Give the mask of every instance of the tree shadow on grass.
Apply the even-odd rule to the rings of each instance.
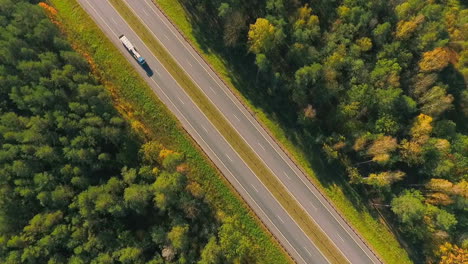
[[[321,149],[321,145],[315,143],[316,135],[303,130],[297,123],[297,109],[291,106],[295,105],[290,99],[288,90],[284,88],[269,93],[262,85],[262,78],[268,77],[258,75],[258,70],[254,63],[255,57],[247,51],[246,47],[226,48],[222,38],[223,33],[214,18],[217,14],[210,14],[201,16],[197,15],[198,10],[191,1],[180,1],[188,15],[188,19],[192,26],[192,31],[197,42],[205,54],[219,54],[228,70],[228,76],[236,88],[256,107],[262,109],[270,119],[279,124],[290,141],[304,153],[307,160],[319,181],[325,188],[330,189],[338,185],[347,198],[359,212],[368,211],[376,220],[379,215],[362,202],[367,198],[362,187],[352,186],[348,183],[343,169],[338,163],[328,163]],[[248,20],[247,25],[254,22]]]

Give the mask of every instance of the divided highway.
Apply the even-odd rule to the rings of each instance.
[[[298,263],[329,263],[312,242],[250,169],[166,70],[107,0],[77,0],[109,38],[122,52],[141,74],[153,90],[175,115],[186,129],[243,197],[269,229]],[[216,75],[150,0],[125,0],[127,4],[148,28],[179,64],[224,116],[284,186],[349,261],[357,264],[382,263],[367,246],[354,232],[297,167]],[[123,33],[138,49],[154,73],[150,78],[121,44],[118,38]]]

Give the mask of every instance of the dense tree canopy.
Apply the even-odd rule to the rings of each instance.
[[[457,251],[468,247],[468,188],[468,137],[467,133],[468,93],[467,87],[468,73],[468,11],[466,1],[450,0],[432,0],[369,1],[361,0],[258,0],[252,1],[236,0],[190,1],[183,1],[197,17],[205,17],[211,12],[219,17],[210,23],[224,35],[224,49],[237,54],[250,52],[255,58],[245,57],[241,64],[255,63],[258,68],[254,87],[244,91],[265,108],[292,132],[292,138],[301,133],[318,142],[331,162],[338,163],[348,173],[350,182],[360,189],[365,185],[376,198],[387,201],[395,215],[398,227],[427,262],[440,258],[437,248],[447,242],[458,244]],[[441,182],[446,186],[458,186],[457,191],[436,187]],[[246,23],[234,22],[234,17],[245,17]],[[232,32],[238,32],[235,41],[230,41]]]
[[[0,262],[5,264],[28,263],[74,263],[132,263],[236,263],[249,260],[249,239],[242,234],[242,228],[236,219],[221,221],[204,201],[203,192],[197,183],[189,181],[185,174],[191,169],[184,162],[184,155],[167,149],[156,141],[142,142],[115,110],[106,91],[91,74],[87,62],[69,46],[55,25],[46,17],[42,8],[26,1],[0,0]]]

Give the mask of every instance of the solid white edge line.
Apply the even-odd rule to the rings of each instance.
[[[279,233],[289,245],[296,253],[299,258],[305,263],[307,263],[295,248],[291,244],[278,227],[274,223],[270,218],[257,203],[253,198],[242,185],[238,180],[217,155],[198,133],[186,118],[176,106],[164,91],[155,81],[154,79],[150,78],[155,84],[162,92],[170,102],[173,106],[185,120],[189,125],[201,139],[205,144],[221,163],[229,173],[232,177],[245,192],[251,200],[263,214]],[[89,2],[88,0],[84,0],[89,3],[88,4],[103,21],[106,26],[115,34],[112,29],[102,18],[99,14]],[[296,225],[299,229],[301,227],[296,223],[278,201],[277,203],[286,213]],[[110,3],[107,3],[112,7],[116,13],[120,16],[120,15]],[[316,245],[305,235],[306,239],[307,237],[314,247]],[[222,139],[224,139],[228,143],[221,134],[220,134]],[[268,189],[266,190],[274,197]],[[208,119],[207,119],[210,123],[212,122]],[[156,60],[158,59],[153,55]],[[130,30],[132,28],[129,26]],[[205,114],[202,112],[203,116]],[[145,46],[144,42],[142,42]],[[257,178],[261,182],[261,181]]]
[[[295,248],[289,241],[282,232],[265,212],[258,204],[249,193],[245,188],[234,175],[231,171],[205,141],[183,114],[172,101],[169,97],[159,85],[151,78],[151,79],[161,91],[167,99],[185,120],[188,125],[192,128],[197,135],[198,135],[205,145],[213,154],[223,166],[227,170],[231,176],[237,183],[251,200],[263,214],[267,220],[268,220],[284,239],[289,246],[295,251],[297,255],[303,262],[307,264],[305,260],[299,253]],[[276,203],[281,206],[279,202]],[[223,138],[221,134],[219,135]]]
[[[161,64],[157,58],[151,51],[147,46],[141,39],[138,35],[135,34],[140,41],[153,56],[161,65],[161,66],[166,72],[174,81],[179,87],[181,87],[179,83],[175,80],[165,67],[165,66]],[[241,157],[239,157],[244,163],[248,169],[252,172],[252,174],[256,176],[259,181],[264,187],[272,196],[273,197],[275,197],[266,186],[265,187],[262,181],[258,179],[258,177],[252,170],[245,162]],[[313,241],[311,240],[309,236],[305,235],[305,237],[311,242],[312,246],[313,244],[318,251],[329,264],[330,262],[317,247]],[[181,89],[192,102],[199,110],[204,116],[212,125],[214,128],[214,126],[211,122],[201,110],[198,106],[198,105],[194,103],[192,99],[186,94],[185,90],[181,88]],[[291,215],[290,217],[292,220],[301,231],[305,234],[305,233],[301,227],[299,226],[295,220],[291,218]],[[140,17],[137,16],[137,17],[144,25],[147,29],[149,29],[145,22],[143,21],[142,21]],[[110,3],[109,4],[116,13],[126,22],[121,16]],[[232,145],[222,136],[222,137],[227,144],[233,149]],[[135,10],[127,4],[125,0],[124,0],[125,4],[135,13]],[[286,212],[288,211],[278,202],[278,203],[285,212],[289,215],[290,214]],[[157,36],[150,30],[157,40],[161,42]],[[167,48],[163,45],[166,50],[167,52]],[[295,199],[296,199],[294,196],[292,197]],[[181,68],[185,71],[185,69]],[[234,151],[236,154],[238,153]],[[316,221],[312,219],[314,222]],[[288,244],[290,244],[289,242],[288,240]],[[130,25],[129,28],[131,29]],[[106,0],[107,2],[109,1],[107,0]],[[194,81],[193,78],[192,81]],[[240,135],[241,137],[243,136],[241,135]]]
[[[147,4],[173,34],[193,57],[198,61],[200,66],[202,66],[205,70],[215,82],[219,86],[225,86],[221,80],[222,85],[219,84],[218,80],[211,75],[211,74],[197,58],[198,55],[199,54],[195,53],[197,56],[194,56],[191,49],[187,47],[185,43],[181,40],[177,34],[173,32],[172,28],[165,22],[164,18],[161,18],[159,14],[154,9],[152,6],[154,4],[149,5],[146,1],[143,1]],[[342,224],[330,210],[327,206],[325,206],[321,200],[317,196],[310,188],[306,183],[306,186],[319,200],[325,208],[345,231],[356,243],[366,255],[370,258],[373,263],[375,263],[365,250],[361,246],[356,240]],[[248,117],[247,119],[271,146],[272,144],[251,120]],[[275,147],[272,146],[277,153],[296,175],[301,178],[297,173],[278,151]],[[248,116],[240,109],[244,108],[245,110],[245,106],[239,107],[235,101],[222,89],[228,97],[246,117]],[[289,156],[288,157],[289,161],[294,163]],[[371,250],[366,244],[364,245],[369,249],[367,250]],[[257,122],[259,120],[254,120]],[[302,178],[301,181],[304,182]],[[333,210],[338,210],[334,208]],[[306,177],[308,176],[303,175]],[[167,39],[167,34],[166,37]],[[237,98],[236,99],[238,102]]]

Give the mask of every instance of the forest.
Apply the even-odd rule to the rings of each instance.
[[[403,241],[414,261],[420,263],[461,263],[468,255],[468,58],[468,12],[466,1],[450,0],[408,0],[388,1],[342,0],[180,0],[190,17],[197,40],[206,51],[212,49],[222,54],[232,66],[234,78],[244,79],[236,87],[257,106],[262,108],[288,132],[291,140],[306,149],[318,148],[331,167],[338,167],[345,174],[348,182],[368,200],[381,207]]]
[[[204,200],[205,192],[197,182],[189,180],[186,174],[192,168],[186,163],[184,154],[171,150],[154,140],[144,140],[115,109],[109,93],[91,72],[89,62],[72,49],[57,26],[46,15],[43,8],[35,1],[0,0],[0,263],[11,264],[27,263],[34,264],[127,263],[131,264],[146,263],[247,263],[255,261],[250,240],[240,232],[241,228],[238,220],[227,217],[221,222],[217,212]]]

